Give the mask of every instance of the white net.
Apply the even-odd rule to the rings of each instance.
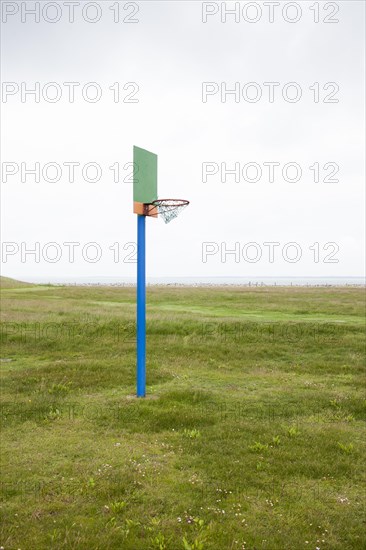
[[[161,216],[166,224],[174,219],[188,206],[189,202],[181,200],[166,199],[164,200],[158,200],[153,203],[156,207],[160,216]]]

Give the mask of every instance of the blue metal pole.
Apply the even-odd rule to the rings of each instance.
[[[146,218],[142,215],[138,215],[137,242],[137,397],[145,397],[146,391],[146,266],[146,255],[145,236],[146,238],[145,224]]]

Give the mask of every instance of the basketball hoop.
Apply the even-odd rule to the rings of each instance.
[[[152,208],[157,210],[158,213],[163,219],[166,224],[176,218],[189,204],[189,200],[175,199],[158,199],[150,203]]]
[[[136,395],[140,398],[146,396],[146,217],[156,218],[160,215],[166,224],[176,218],[189,204],[189,200],[173,199],[158,199],[158,158],[156,154],[136,146],[133,147],[133,164],[135,168],[133,178],[133,211],[137,216],[137,285],[136,300],[137,306],[136,321]]]

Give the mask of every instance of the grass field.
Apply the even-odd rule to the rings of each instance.
[[[131,288],[34,286],[3,279],[2,302],[1,506],[2,528],[0,544],[5,550],[76,549],[115,549],[224,550],[228,549],[331,550],[365,549],[365,398],[364,389],[365,329],[364,290],[360,288],[148,288],[148,332],[147,399],[135,399],[135,291]]]

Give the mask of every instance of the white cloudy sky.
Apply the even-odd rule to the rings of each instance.
[[[2,97],[2,208],[3,274],[17,278],[104,276],[134,277],[136,265],[122,261],[132,250],[127,243],[136,242],[136,219],[132,211],[132,184],[122,181],[129,172],[122,168],[131,161],[134,144],[159,154],[159,196],[190,199],[190,207],[168,226],[160,220],[147,219],[149,276],[360,276],[364,272],[364,1],[319,2],[319,23],[314,22],[313,2],[282,3],[275,7],[273,24],[269,22],[269,8],[265,2],[241,2],[239,23],[231,15],[222,23],[220,11],[202,22],[203,3],[197,1],[120,3],[120,23],[113,22],[112,1],[97,2],[101,19],[94,24],[83,20],[82,9],[88,2],[75,3],[75,23],[70,23],[66,2],[57,2],[60,20],[52,24],[44,19],[57,17],[54,5],[38,23],[23,10],[34,7],[34,2],[2,2],[2,69],[3,91],[15,86],[32,89],[38,81],[41,91],[49,81],[58,83],[63,94],[59,101],[54,103],[28,95],[22,103],[20,92]],[[263,171],[260,181],[235,181],[233,174],[223,183],[220,172],[202,180],[202,164],[209,162],[214,166],[257,163]],[[202,82],[216,82],[220,88],[256,82],[263,96],[255,103],[228,94],[224,103],[219,92],[202,101]],[[36,182],[31,174],[21,181],[21,164],[30,169],[37,161],[41,167],[52,161],[63,167],[61,180]],[[118,81],[123,97],[133,89],[122,90],[126,82],[138,83],[137,103],[114,103],[110,87]],[[100,181],[91,184],[82,178],[81,167],[93,161],[103,169]],[[85,101],[80,90],[88,83],[97,82],[103,94],[96,104]],[[283,166],[292,161],[303,169],[299,182],[285,182],[281,174]],[[98,243],[103,257],[94,264],[85,260],[80,250],[92,241]],[[291,103],[283,98],[282,89],[291,81],[303,92],[300,101]],[[294,241],[303,255],[295,264],[282,258],[283,249],[292,257],[296,249],[285,246]],[[34,248],[37,242],[47,258],[27,255],[22,263],[21,248]],[[74,103],[69,103],[66,82],[78,82]],[[66,162],[79,162],[73,183],[69,181]],[[65,242],[77,242],[75,261],[71,264]],[[114,183],[110,166],[119,162],[122,182]],[[45,246],[51,242],[57,243],[62,255],[58,262],[49,262],[56,250]],[[268,178],[268,162],[280,163],[272,183]],[[115,262],[110,246],[120,242],[120,262]],[[277,82],[273,103],[268,100],[268,82]],[[247,261],[257,252],[247,244],[254,243],[263,256],[256,262]],[[276,242],[274,261],[270,263],[267,242]],[[202,262],[203,243],[209,243],[213,253]],[[122,21],[137,5],[134,24]],[[339,168],[334,181],[324,181],[336,164]],[[18,165],[20,171],[4,180],[4,172]],[[319,162],[320,182],[314,182],[314,164]],[[319,102],[314,102],[314,83],[319,83]],[[314,262],[314,243],[319,243],[319,262]],[[240,257],[225,254],[225,249],[237,249]],[[255,12],[262,15],[255,24],[244,20],[254,18]],[[92,6],[85,13],[93,19],[96,8]],[[208,9],[220,9],[221,3],[211,2]],[[283,18],[294,19],[297,11],[300,20],[291,24]],[[324,103],[327,95],[339,102]],[[338,19],[338,23],[325,23],[323,19]],[[340,90],[329,96],[334,89],[334,82]]]

